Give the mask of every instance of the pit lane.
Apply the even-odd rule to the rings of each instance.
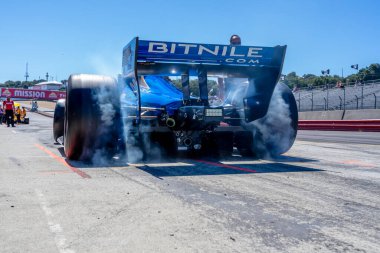
[[[380,163],[379,133],[328,132],[301,131],[293,149],[276,160],[256,160],[244,159],[237,155],[222,160],[182,157],[175,159],[167,159],[138,164],[126,164],[121,161],[101,166],[93,166],[78,162],[66,162],[63,156],[62,147],[53,143],[52,132],[52,119],[38,114],[29,113],[31,125],[21,125],[15,128],[0,127],[1,148],[0,152],[0,247],[2,252],[318,252],[378,252],[380,228]]]

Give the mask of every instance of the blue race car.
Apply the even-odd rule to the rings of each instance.
[[[122,73],[117,80],[111,77],[85,74],[71,75],[68,81],[66,100],[59,100],[56,106],[53,131],[55,140],[63,136],[64,149],[67,157],[74,160],[89,160],[100,151],[109,155],[139,148],[148,157],[153,147],[158,147],[163,154],[174,156],[179,149],[206,154],[214,153],[222,155],[232,154],[234,146],[242,156],[277,156],[289,150],[296,138],[298,119],[297,107],[293,94],[287,86],[278,82],[281,72],[287,46],[265,47],[185,43],[141,40],[134,38],[123,50]]]

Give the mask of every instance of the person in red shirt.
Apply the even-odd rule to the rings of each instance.
[[[2,125],[3,120],[3,116],[4,112],[2,107],[0,107],[0,125]]]
[[[3,102],[3,110],[5,111],[5,115],[7,123],[7,127],[11,126],[10,125],[11,123],[12,127],[15,127],[14,122],[14,112],[15,108],[14,107],[14,102],[9,98],[11,97],[7,97],[7,100]]]

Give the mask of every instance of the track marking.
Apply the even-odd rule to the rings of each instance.
[[[342,161],[341,163],[349,165],[355,165],[365,167],[376,167],[376,165],[364,162],[357,160],[344,160],[346,161]]]
[[[231,169],[241,171],[253,173],[257,173],[257,171],[252,169],[244,168],[236,166],[225,164],[217,162],[214,162],[202,160],[193,160],[200,163],[202,163],[219,167]]]
[[[65,159],[61,157],[58,156],[46,148],[38,144],[35,144],[35,146],[49,155],[56,160],[64,165],[72,171],[77,174],[83,178],[91,178],[91,176],[84,172],[74,167],[67,163]]]
[[[75,251],[69,248],[66,242],[67,241],[63,233],[63,230],[60,224],[54,222],[53,219],[54,218],[52,212],[47,201],[45,197],[41,191],[35,188],[35,192],[38,198],[40,206],[42,209],[47,219],[48,225],[51,232],[54,236],[54,240],[57,247],[60,253],[75,253]]]

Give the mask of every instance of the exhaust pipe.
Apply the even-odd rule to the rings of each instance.
[[[188,147],[192,145],[192,141],[193,142],[191,138],[185,138],[183,141],[184,145]]]
[[[174,119],[172,118],[167,118],[166,123],[167,126],[172,128],[173,127],[177,124],[176,123]]]

